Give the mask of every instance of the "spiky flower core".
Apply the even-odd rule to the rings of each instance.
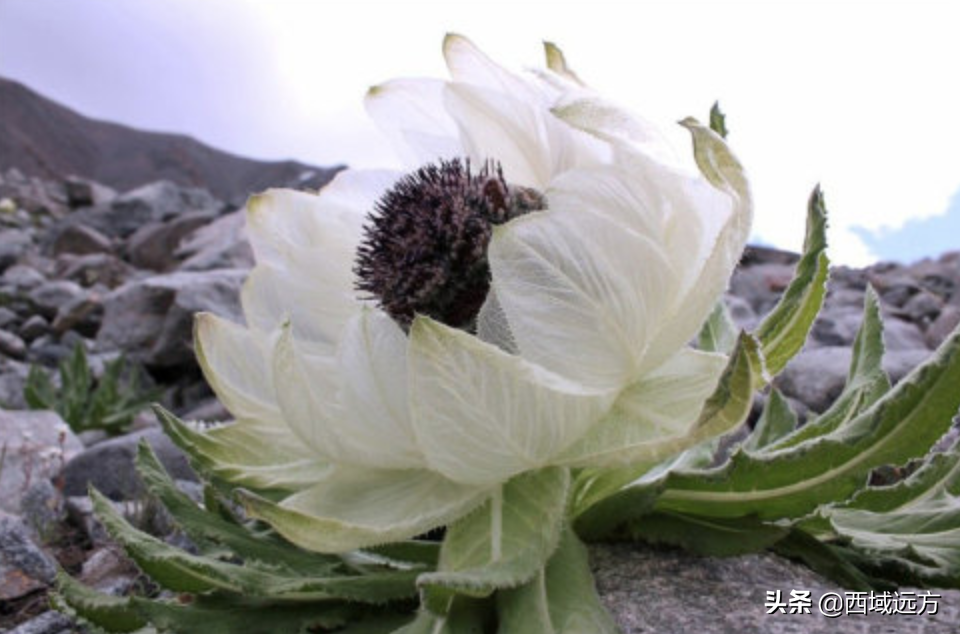
[[[399,180],[377,203],[364,230],[364,238],[358,250],[356,263],[357,289],[368,294],[397,322],[406,327],[416,314],[426,315],[451,326],[471,330],[489,289],[490,274],[486,253],[494,225],[504,223],[520,215],[545,208],[545,198],[536,190],[508,185],[497,162],[488,161],[477,174],[471,173],[470,162],[455,159],[425,166]]]

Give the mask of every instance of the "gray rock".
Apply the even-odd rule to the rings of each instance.
[[[782,292],[792,279],[795,267],[791,265],[778,263],[768,263],[738,269],[732,278],[730,288],[731,293],[746,300],[757,315],[764,315],[774,306]]]
[[[113,289],[119,286],[136,275],[137,271],[133,267],[111,254],[99,253],[80,256],[76,256],[68,254],[57,258],[55,272],[59,278],[74,281],[85,287],[100,285]]]
[[[23,230],[15,229],[6,229],[0,233],[0,272],[2,272],[17,262],[20,258],[24,256],[31,247],[33,242],[30,234]]]
[[[912,615],[851,614],[829,619],[819,610],[820,598],[828,593],[838,593],[842,599],[845,591],[806,568],[770,554],[725,558],[702,557],[680,551],[655,549],[638,545],[592,545],[590,553],[599,595],[624,634],[691,634],[705,632],[713,634],[833,634],[841,633],[942,634],[960,631],[960,590],[935,590],[940,595],[937,614]],[[767,614],[768,592],[780,592],[783,601],[788,601],[793,590],[810,591],[812,604],[810,614]]]
[[[948,304],[942,311],[938,317],[927,329],[925,336],[926,343],[932,348],[937,348],[960,324],[960,305]]]
[[[142,279],[126,284],[109,294],[104,300],[105,313],[97,337],[97,345],[99,350],[122,350],[130,356],[148,365],[166,367],[193,363],[192,338],[193,317],[196,312],[209,311],[242,323],[242,317],[239,305],[239,291],[247,272],[239,270],[215,270],[200,272],[179,272]]]
[[[852,346],[863,319],[862,309],[827,306],[814,323],[811,333],[812,342],[827,346]],[[883,319],[885,349],[890,350],[927,350],[927,344],[923,334],[917,326],[894,316],[887,315]]]
[[[177,257],[183,260],[179,270],[194,271],[228,268],[249,269],[255,264],[252,249],[246,237],[245,220],[245,210],[239,210],[222,217],[196,231],[182,242],[176,253]]]
[[[57,533],[59,525],[66,517],[62,494],[53,486],[49,480],[44,479],[33,484],[21,498],[21,516],[24,521],[44,542]]]
[[[0,306],[0,329],[5,329],[9,327],[18,320],[17,314],[15,312],[4,306]]]
[[[52,252],[54,256],[65,254],[73,254],[80,255],[96,253],[109,253],[114,246],[110,238],[92,227],[80,224],[66,224],[54,240],[52,246]]]
[[[212,221],[214,216],[208,212],[195,212],[174,218],[164,223],[154,223],[141,227],[127,241],[126,252],[129,260],[135,267],[161,272],[165,272],[175,268],[179,261],[175,255],[176,250],[182,240],[196,230]]]
[[[87,336],[95,336],[103,311],[100,295],[96,292],[90,292],[89,294],[79,295],[60,305],[52,323],[53,331],[59,335],[69,330],[75,330]]]
[[[40,313],[49,319],[55,317],[60,307],[68,302],[75,301],[86,295],[86,291],[76,283],[65,280],[53,280],[42,284],[29,293],[29,299]]]
[[[61,613],[50,610],[21,624],[12,630],[7,634],[74,634],[85,631],[77,628],[73,621]]]
[[[143,491],[143,486],[136,471],[134,462],[139,442],[143,439],[148,442],[173,478],[193,480],[197,479],[183,454],[160,429],[148,429],[96,444],[71,460],[64,470],[64,494],[68,496],[81,496],[86,494],[89,484],[113,500],[127,500],[137,498]]]
[[[56,576],[56,565],[52,558],[40,549],[34,542],[28,528],[19,518],[0,511],[0,600],[14,599],[50,585]]]
[[[908,300],[901,310],[900,314],[906,319],[925,328],[931,323],[937,319],[943,307],[944,303],[942,297],[926,290],[922,290]]]
[[[4,355],[11,358],[21,360],[26,356],[26,345],[22,339],[14,333],[4,330],[0,330],[0,354]]]
[[[839,395],[845,384],[852,353],[851,348],[836,346],[828,346],[803,350],[789,363],[781,375],[775,379],[775,383],[785,395],[801,402],[814,412],[823,412]],[[894,383],[900,380],[915,367],[929,358],[932,353],[926,350],[890,350],[884,356],[883,367]]]
[[[206,190],[180,187],[169,181],[158,181],[138,188],[117,197],[108,205],[102,205],[73,214],[72,222],[92,226],[110,237],[127,237],[141,227],[150,223],[159,222],[187,213],[200,211],[216,214],[221,210],[222,204],[211,196]]]
[[[26,408],[26,404],[22,394],[29,368],[27,364],[9,359],[0,356],[0,408],[5,408],[17,410]],[[4,435],[0,430],[0,438]]]
[[[82,445],[60,416],[51,411],[8,411],[0,409],[0,447],[5,447],[5,454],[0,473],[0,510],[15,513],[19,513],[21,496],[36,482],[50,479],[59,474],[63,465],[83,449]]]
[[[116,546],[108,546],[97,549],[84,563],[78,580],[99,591],[116,596],[123,596],[133,587],[138,575],[138,571],[128,558],[120,554]]]
[[[4,273],[2,278],[4,283],[13,287],[20,292],[26,292],[31,290],[43,283],[46,279],[43,274],[38,271],[34,268],[23,264],[15,264],[7,269]]]
[[[42,315],[34,314],[27,319],[22,325],[19,332],[21,338],[28,342],[32,341],[48,333],[50,329],[49,323]]]

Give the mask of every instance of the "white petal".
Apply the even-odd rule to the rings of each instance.
[[[280,421],[281,417],[272,378],[270,355],[275,342],[275,337],[240,326],[209,313],[199,313],[195,319],[194,332],[197,357],[206,379],[223,404],[237,418],[258,419]]]
[[[246,320],[251,327],[263,331],[275,330],[289,320],[296,335],[299,339],[334,349],[345,324],[362,309],[362,305],[356,298],[352,285],[332,274],[324,274],[322,254],[317,254],[312,259],[317,261],[311,269],[316,275],[295,275],[285,269],[280,269],[267,265],[257,265],[249,275],[241,290],[241,302]]]
[[[687,122],[693,134],[697,161],[710,185],[703,184],[689,189],[690,205],[696,209],[686,213],[698,213],[703,223],[700,246],[695,255],[697,265],[692,276],[682,286],[681,299],[663,331],[659,334],[647,360],[647,367],[652,368],[667,358],[688,341],[693,338],[727,287],[731,276],[741,257],[749,236],[753,213],[752,196],[742,167],[720,136],[694,122]],[[684,231],[681,226],[671,230],[675,233]]]
[[[477,335],[481,340],[494,345],[511,354],[519,354],[518,349],[505,313],[497,298],[495,289],[491,288],[477,316]]]
[[[359,314],[346,329],[338,357],[326,354],[324,350],[311,349],[288,329],[279,337],[274,356],[274,378],[281,410],[290,427],[316,452],[334,462],[397,469],[422,467],[423,459],[416,446],[411,429],[406,401],[405,357],[404,350],[406,343],[386,316],[371,317]]]
[[[288,498],[278,505],[261,498],[244,496],[250,514],[266,521],[291,542],[310,550],[335,553],[407,539],[453,521],[480,504],[488,494],[484,489],[454,483],[433,472],[420,470],[401,471],[338,468],[324,481],[309,489]]]
[[[340,399],[351,420],[347,426],[337,430],[347,451],[342,457],[344,461],[370,464],[393,468],[417,467],[423,465],[423,458],[417,445],[412,426],[408,398],[407,336],[389,316],[378,310],[367,309],[352,320],[345,330],[339,353],[339,367],[343,378]]]
[[[683,440],[690,432],[697,421],[706,400],[714,390],[727,361],[726,355],[683,349],[652,373],[622,392],[610,411],[582,440],[563,453],[561,462],[574,466],[621,466],[628,463],[660,460],[684,448]]]
[[[458,34],[447,34],[443,43],[443,52],[448,69],[454,81],[487,88],[499,92],[515,95],[518,99],[529,101],[538,97],[537,93],[533,86],[513,73],[505,69],[486,55],[467,38]]]
[[[488,251],[494,287],[522,356],[552,371],[591,387],[618,389],[636,378],[652,332],[659,328],[665,306],[671,305],[676,287],[675,274],[659,243],[585,209],[579,212],[547,212],[530,214],[496,229]],[[584,205],[590,204],[585,194]]]
[[[397,79],[375,86],[368,91],[365,102],[367,112],[392,141],[401,157],[409,164],[416,166],[463,155],[458,129],[446,111],[444,103],[444,81],[429,79]]]
[[[554,456],[579,438],[603,413],[614,397],[613,393],[588,389],[550,373],[520,357],[511,355],[466,333],[425,318],[416,318],[410,330],[411,406],[416,434],[429,466],[457,482],[480,485],[501,482],[518,473],[548,465]]]

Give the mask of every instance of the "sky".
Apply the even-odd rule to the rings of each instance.
[[[833,262],[861,266],[880,258],[910,260],[960,248],[960,232],[948,230],[960,226],[960,74],[960,2],[927,0],[897,1],[735,1],[531,2],[492,0],[455,2],[324,2],[297,0],[0,0],[0,75],[16,79],[83,114],[152,130],[185,133],[219,148],[259,159],[293,158],[321,165],[346,163],[354,167],[397,167],[397,159],[363,111],[362,98],[369,86],[397,76],[444,76],[440,46],[445,32],[466,34],[498,61],[515,70],[542,65],[542,40],[558,42],[578,76],[602,93],[665,128],[684,152],[690,143],[675,122],[691,114],[703,120],[716,99],[727,114],[730,143],[748,170],[757,204],[753,240],[797,251],[801,247],[806,199],[814,184],[822,184],[830,214],[830,243]]]

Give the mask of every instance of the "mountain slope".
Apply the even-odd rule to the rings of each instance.
[[[250,193],[277,186],[318,187],[330,180],[339,168],[320,168],[293,161],[255,161],[215,149],[184,135],[147,132],[117,124],[91,119],[41,96],[19,82],[0,78],[0,171],[15,167],[27,175],[53,179],[74,175],[94,180],[120,190],[126,190],[151,181],[166,179],[182,185],[204,187],[220,199],[240,204]]]

